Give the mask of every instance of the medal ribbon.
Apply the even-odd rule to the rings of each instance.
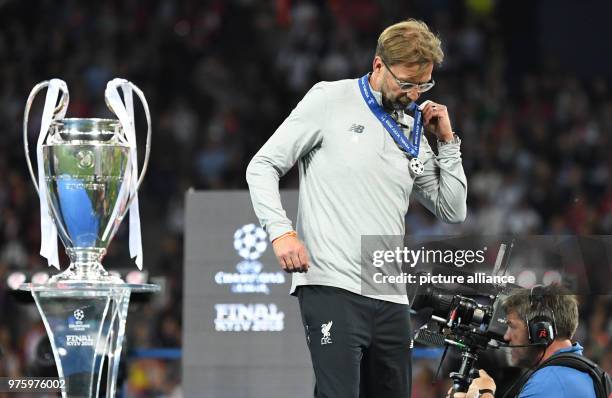
[[[423,128],[422,113],[418,105],[414,102],[407,106],[405,110],[414,112],[414,122],[412,131],[410,133],[410,141],[404,134],[401,128],[393,118],[379,105],[371,91],[368,80],[368,73],[359,79],[359,85],[360,91],[364,100],[372,112],[377,118],[395,141],[404,151],[414,158],[418,157],[422,132]]]

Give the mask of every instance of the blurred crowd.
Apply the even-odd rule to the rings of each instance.
[[[129,318],[128,341],[132,347],[181,347],[183,197],[186,189],[246,189],[244,173],[250,159],[310,87],[317,81],[359,77],[370,69],[377,36],[384,27],[407,17],[423,18],[441,37],[446,57],[442,66],[433,71],[437,86],[425,96],[448,106],[455,130],[461,136],[464,165],[469,182],[468,219],[462,226],[441,225],[420,206],[412,205],[407,219],[409,234],[483,233],[488,234],[610,234],[612,230],[612,158],[611,154],[612,100],[609,81],[604,75],[580,79],[545,56],[531,62],[535,68],[514,68],[517,58],[526,56],[512,44],[511,34],[499,20],[499,3],[492,0],[438,1],[304,0],[206,0],[101,1],[93,2],[38,0],[29,2],[0,0],[0,124],[4,126],[0,139],[0,348],[0,375],[23,375],[36,359],[36,347],[44,331],[33,306],[22,304],[7,293],[6,276],[16,270],[33,272],[47,267],[38,253],[40,244],[38,202],[28,175],[22,148],[22,118],[27,94],[37,82],[58,76],[68,83],[71,95],[68,117],[110,117],[103,100],[105,82],[120,75],[136,83],[146,94],[153,117],[153,146],[148,174],[141,190],[141,207],[147,268],[165,287],[164,297],[136,305]],[[146,359],[125,365],[130,397],[171,396],[180,382],[180,362]],[[592,357],[612,372],[610,301],[604,297],[584,304],[580,339]],[[427,361],[415,371],[415,397],[428,397],[433,365]],[[123,226],[106,262],[132,264],[125,252],[126,232]],[[281,183],[285,188],[297,187],[297,174],[294,169]],[[33,116],[30,143],[34,143],[40,116]],[[144,119],[139,112],[138,133],[144,136]],[[35,105],[33,115],[40,115],[41,104]],[[151,318],[160,327],[150,328]]]

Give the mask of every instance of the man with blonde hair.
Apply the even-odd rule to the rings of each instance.
[[[405,235],[405,218],[411,193],[441,220],[451,223],[461,223],[466,217],[467,184],[461,161],[459,138],[454,134],[446,106],[430,101],[415,105],[420,95],[434,86],[432,70],[443,58],[440,41],[423,22],[411,19],[386,28],[379,37],[371,72],[361,78],[315,84],[250,162],[246,175],[255,212],[269,235],[280,265],[285,271],[293,273],[291,293],[298,296],[302,318],[316,378],[315,397],[351,398],[366,397],[405,398],[411,394],[411,337],[408,303],[404,285],[385,286],[384,292],[361,276],[361,237],[367,235]],[[295,231],[281,204],[278,181],[297,162],[299,166],[300,182],[298,217]],[[438,141],[437,156],[422,133],[423,129],[433,133]]]

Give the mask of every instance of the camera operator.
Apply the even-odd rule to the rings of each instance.
[[[503,397],[530,398],[567,397],[596,398],[593,380],[589,374],[567,366],[540,366],[548,359],[561,353],[574,353],[582,356],[582,348],[580,344],[571,340],[578,326],[578,309],[576,297],[560,286],[550,285],[518,290],[507,298],[502,305],[506,315],[507,330],[504,337],[511,349],[511,365],[529,369],[528,372],[516,382]],[[489,398],[495,397],[496,383],[484,370],[480,370],[478,378],[474,379],[466,393],[448,393],[454,398],[472,398],[476,397]]]

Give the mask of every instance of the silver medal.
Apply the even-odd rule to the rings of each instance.
[[[416,175],[421,175],[424,171],[424,166],[422,162],[417,158],[412,158],[409,163],[411,171]]]

